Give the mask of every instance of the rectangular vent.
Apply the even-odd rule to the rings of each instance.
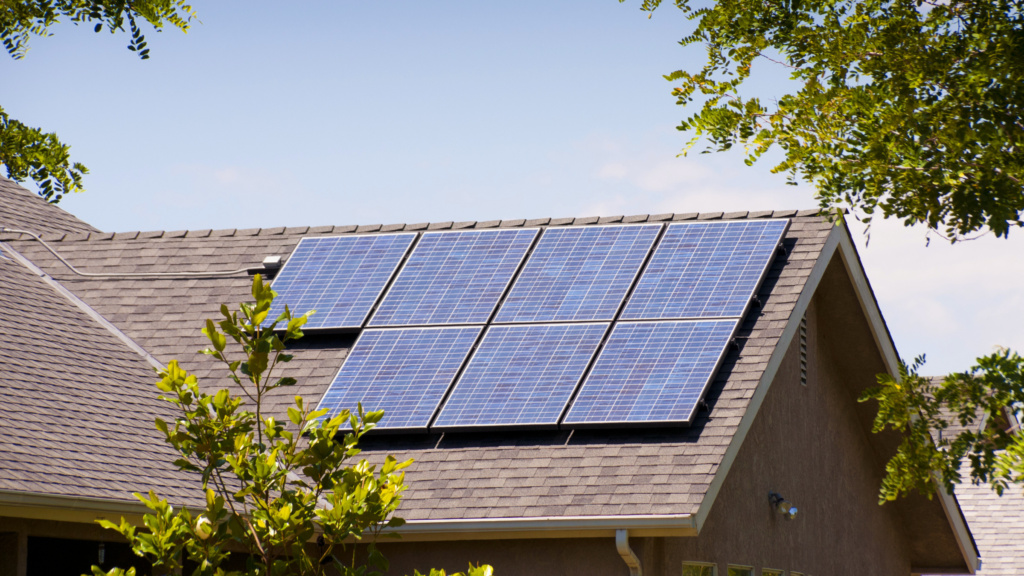
[[[801,319],[799,327],[799,342],[800,364],[800,384],[806,386],[807,384],[807,320],[805,314]]]

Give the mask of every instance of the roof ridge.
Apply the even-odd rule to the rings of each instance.
[[[216,237],[360,233],[502,228],[548,226],[570,226],[643,223],[647,222],[727,220],[811,217],[821,215],[821,209],[802,209],[749,211],[673,213],[555,218],[513,219],[482,221],[399,223],[393,224],[305,226],[238,229],[234,228],[219,229],[132,231],[127,232],[57,233],[45,234],[41,237],[48,242],[102,240],[122,240],[166,238],[193,238]]]

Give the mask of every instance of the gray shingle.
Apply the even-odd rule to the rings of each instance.
[[[5,280],[0,285],[0,338],[5,343],[0,349],[0,419],[19,434],[0,434],[0,487],[4,490],[131,501],[133,492],[153,489],[164,496],[183,503],[197,503],[194,490],[183,489],[197,480],[176,470],[170,463],[177,456],[153,426],[154,416],[171,416],[170,405],[155,399],[152,368],[139,356],[28,269],[12,259],[0,258],[0,272]]]
[[[0,177],[0,226],[31,231],[40,234],[89,233],[99,230],[82,221],[53,204],[48,203],[40,197],[3,176]]]

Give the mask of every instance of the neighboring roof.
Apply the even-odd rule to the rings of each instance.
[[[988,484],[972,485],[969,481],[956,487],[956,495],[979,549],[982,561],[981,569],[977,572],[977,576],[1018,576],[1021,572],[1024,561],[1024,493],[1019,485],[1010,485],[1000,498]]]
[[[0,360],[0,462],[0,492],[129,501],[133,492],[152,489],[179,501],[195,490],[184,490],[184,483],[194,481],[176,470],[171,463],[176,455],[153,425],[153,416],[169,414],[169,405],[155,398],[155,375],[151,366],[113,333],[19,259],[17,254],[5,247],[0,252]]]
[[[730,352],[708,395],[710,410],[701,413],[690,427],[669,431],[620,430],[566,433],[429,436],[400,442],[383,438],[369,442],[365,453],[376,460],[388,452],[418,460],[406,475],[410,486],[401,509],[408,520],[445,519],[627,516],[684,516],[696,514],[747,407],[833,225],[812,211],[644,215],[629,217],[524,220],[403,225],[132,233],[52,234],[44,237],[79,270],[92,273],[215,271],[257,266],[267,255],[288,255],[303,236],[358,233],[505,227],[594,225],[618,223],[789,217],[793,221],[783,242],[789,255],[776,260],[760,293],[762,308],[749,314],[740,334],[741,349]],[[13,245],[162,362],[177,358],[210,386],[227,386],[211,359],[195,352],[207,345],[199,332],[203,319],[217,317],[219,304],[248,300],[251,278],[244,275],[217,278],[157,279],[85,278],[71,274],[34,240],[8,238]],[[302,383],[272,400],[279,412],[295,393],[317,402],[339,368],[354,340],[351,336],[309,336],[295,347],[295,358],[287,370]]]
[[[0,176],[0,227],[23,229],[41,234],[64,233],[83,233],[98,232],[98,230],[56,206],[48,202],[5,177]]]

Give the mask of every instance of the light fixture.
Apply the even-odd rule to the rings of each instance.
[[[98,564],[101,565],[105,562],[105,542],[100,542],[98,546],[98,554],[97,556]]]
[[[791,520],[796,516],[798,509],[781,495],[773,491],[769,493],[769,500],[772,507],[779,513],[783,515],[786,519]]]

